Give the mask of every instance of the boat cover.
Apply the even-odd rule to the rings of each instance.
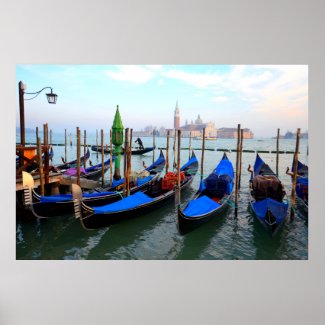
[[[116,187],[123,184],[124,182],[124,178],[119,179],[121,180],[117,180],[113,179],[112,186],[112,187]]]
[[[102,163],[92,166],[89,167],[84,170],[88,173],[102,167]],[[109,159],[104,162],[104,166],[106,166],[110,164],[110,159]],[[113,162],[115,158],[114,155],[112,160]]]
[[[179,169],[182,171],[183,171],[188,167],[193,164],[198,162],[196,157],[195,156],[193,157]]]
[[[257,175],[260,169],[260,168],[264,163],[264,162],[257,153],[256,158],[254,165],[254,174]]]
[[[165,163],[165,159],[163,155],[161,155],[157,160],[148,167],[147,166],[146,170],[149,171],[157,167],[157,166]]]
[[[77,168],[71,168],[67,169],[64,173],[64,175],[71,176],[77,176]],[[82,167],[80,169],[80,174],[87,174],[86,170]]]
[[[298,179],[297,177],[296,192],[298,197],[306,201],[308,201],[308,177],[299,177]]]
[[[206,214],[216,209],[221,205],[208,197],[204,195],[197,199],[193,200],[191,200],[183,212],[187,217],[198,216]]]
[[[252,203],[253,209],[258,218],[264,221],[266,216],[267,210],[270,210],[276,219],[277,224],[281,223],[285,217],[287,213],[288,208],[288,204],[280,202],[277,201],[269,198],[266,199],[261,201],[254,202],[253,205]]]
[[[142,178],[137,178],[136,186],[139,186],[144,184],[150,181],[153,177],[154,176],[149,175],[149,176]]]
[[[106,205],[98,207],[94,207],[94,213],[97,214],[107,213],[111,212],[124,211],[135,208],[143,204],[153,201],[153,199],[141,192],[136,192],[136,193],[129,196],[119,201]]]
[[[223,175],[228,175],[232,178],[230,179],[234,179],[234,173],[232,163],[227,159],[222,159],[216,168],[215,173],[220,176]]]
[[[73,200],[73,198],[72,194],[61,194],[57,195],[45,196],[40,196],[40,202],[45,203],[51,203],[68,201]],[[83,199],[84,198],[88,198],[104,196],[107,195],[114,194],[117,192],[113,192],[105,191],[105,192],[85,193],[82,194]]]

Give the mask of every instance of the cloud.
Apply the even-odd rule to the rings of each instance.
[[[162,72],[162,75],[168,78],[175,79],[181,81],[198,88],[206,88],[212,86],[218,86],[221,82],[223,80],[223,76],[217,73],[191,73],[180,70],[173,69],[168,71]]]
[[[225,96],[220,96],[213,98],[212,101],[217,102],[223,102],[228,101],[229,98]]]
[[[129,65],[120,65],[122,66],[117,66],[119,70],[115,71],[106,71],[106,74],[113,79],[121,81],[128,81],[133,83],[140,84],[146,83],[155,77],[155,73],[150,69],[141,66]]]

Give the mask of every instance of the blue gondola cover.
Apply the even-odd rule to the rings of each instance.
[[[221,205],[208,197],[204,195],[199,198],[195,200],[191,200],[184,211],[183,212],[185,215],[189,217],[202,215],[210,212],[216,209]]]
[[[113,179],[112,186],[112,187],[116,187],[123,184],[124,182],[124,178],[119,179],[121,180],[117,180]]]
[[[40,202],[44,203],[63,202],[72,200],[73,198],[72,194],[60,194],[58,195],[44,196],[40,196]],[[82,194],[82,197],[85,198],[99,197],[101,196],[108,195],[116,193],[117,192],[113,192],[105,191],[105,192],[85,193]]]
[[[270,210],[275,217],[277,223],[281,223],[285,217],[287,213],[288,208],[288,204],[280,202],[277,201],[269,198],[263,200],[252,203],[254,211],[258,218],[259,218],[264,221],[268,208]]]
[[[195,157],[193,157],[179,169],[182,171],[183,171],[188,167],[194,163],[197,162],[197,158]]]
[[[136,186],[139,186],[148,182],[154,177],[150,175],[144,178],[137,178]]]
[[[108,213],[110,212],[123,211],[138,207],[140,205],[153,201],[153,199],[141,192],[138,192],[134,194],[122,199],[122,200],[106,205],[98,207],[94,207],[94,213],[97,214]]]
[[[160,156],[155,162],[145,169],[148,171],[149,171],[153,169],[158,165],[160,165],[164,163],[165,163],[165,159],[164,156]]]

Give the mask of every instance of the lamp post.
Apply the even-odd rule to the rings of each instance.
[[[124,129],[119,111],[118,105],[116,111],[112,128],[112,142],[114,145],[114,154],[116,158],[115,160],[115,164],[114,179],[117,180],[121,179],[120,170],[120,164],[121,146],[123,143],[123,129]]]
[[[26,88],[26,84],[24,84],[21,80],[18,84],[19,94],[19,98],[20,118],[20,142],[22,146],[25,146],[25,127],[24,106],[24,100],[31,100],[38,96],[42,91],[46,89],[50,89],[51,91],[52,92],[46,94],[47,98],[49,104],[56,104],[57,99],[58,95],[54,93],[53,94],[53,89],[50,87],[45,87],[42,89],[38,91],[33,93],[29,93],[25,92]],[[30,98],[24,98],[24,94],[31,95],[36,95]]]

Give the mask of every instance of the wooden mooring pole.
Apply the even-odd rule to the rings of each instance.
[[[112,168],[113,153],[112,140],[112,129],[110,129],[110,186],[112,186],[113,173]],[[98,156],[98,152],[97,150],[97,154]]]
[[[189,160],[191,157],[191,149],[192,135],[191,137],[192,133],[190,130],[189,144]]]
[[[300,128],[297,129],[296,145],[294,157],[294,163],[292,183],[291,200],[291,211],[290,216],[291,220],[294,219],[295,215],[294,209],[295,211],[296,197],[296,190],[295,192],[297,180],[298,163],[298,159],[300,140]]]
[[[80,135],[80,130],[78,126],[77,129],[77,133],[76,131],[77,135],[77,183],[80,187],[80,155],[81,151],[80,144],[81,146]]]
[[[70,146],[72,146],[72,134],[70,132]]]
[[[67,132],[65,128],[65,152],[64,159],[66,163],[67,160]]]
[[[98,160],[98,131],[96,128],[96,157]]]
[[[177,189],[176,202],[177,206],[179,206],[181,201],[181,193],[180,176],[180,160],[181,142],[181,131],[182,130],[178,129],[178,138],[177,155]]]
[[[239,160],[240,142],[240,131],[241,127],[239,123],[238,125],[237,130],[237,145],[236,164],[236,169],[235,188],[235,215],[237,218],[238,206],[238,199],[239,181]]]
[[[278,127],[277,131],[277,135],[276,148],[276,174],[278,178],[279,175],[279,142],[280,134],[280,130]]]
[[[203,135],[202,146],[201,163],[201,173],[200,178],[201,182],[203,180],[204,164],[204,160],[205,144],[205,134],[206,130],[207,129],[203,128]]]
[[[174,155],[173,164],[173,168],[177,167],[176,166],[176,143],[177,131],[178,130],[174,129],[174,135],[173,150],[173,157]]]
[[[124,173],[123,175],[124,179],[123,196],[125,197],[127,194],[127,172],[128,158],[128,154],[129,136],[129,128],[126,128],[125,131],[125,135],[124,152]]]
[[[101,151],[102,155],[101,155],[102,171],[102,187],[104,187],[104,131],[105,130],[101,129]]]
[[[239,176],[238,187],[240,190],[241,185],[241,181],[242,165],[242,161],[243,145],[243,129],[241,129],[240,132],[240,151],[239,168]]]
[[[156,131],[154,127],[153,134],[153,158],[152,162],[154,163],[155,159],[155,141]]]
[[[127,196],[131,195],[130,194],[130,181],[131,167],[132,149],[132,138],[133,130],[131,127],[130,131],[129,140],[128,154],[127,165],[127,187],[126,192],[127,190]]]
[[[169,165],[169,148],[170,134],[170,130],[168,130],[167,133],[167,138],[166,153],[166,174],[168,173]]]
[[[87,145],[86,142],[86,130],[84,130],[84,157],[83,164],[85,169],[86,167],[86,158],[85,160],[86,154]]]
[[[39,168],[40,186],[40,193],[43,197],[44,195],[44,180],[42,158],[42,152],[41,139],[39,138],[37,138],[37,148],[38,162]],[[38,129],[37,127],[37,131],[38,133]]]
[[[49,182],[49,155],[48,138],[48,125],[47,123],[43,125],[44,139],[44,156],[45,174],[45,184],[48,184]]]

